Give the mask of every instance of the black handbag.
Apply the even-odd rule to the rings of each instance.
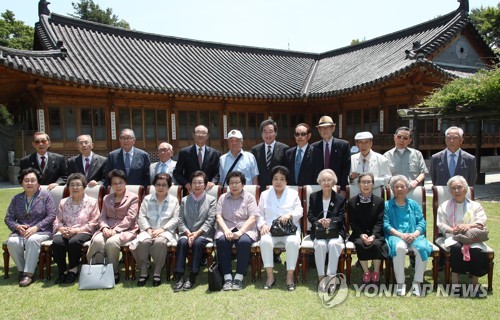
[[[278,237],[292,235],[296,234],[297,228],[297,227],[293,222],[291,219],[288,220],[283,224],[280,222],[278,217],[277,219],[273,220],[272,225],[270,230],[271,236]]]
[[[218,265],[218,262],[217,253],[215,253],[215,257],[214,261],[208,269],[208,290],[211,291],[221,291],[223,286],[223,276],[220,271],[220,269]]]
[[[331,221],[329,227],[327,228],[323,227],[322,223],[316,222],[315,225],[315,235],[317,239],[325,239],[338,238],[339,236],[338,224],[337,221]]]

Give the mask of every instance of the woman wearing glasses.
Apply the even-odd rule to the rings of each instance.
[[[341,195],[335,192],[333,188],[337,183],[337,177],[334,171],[330,169],[324,169],[319,174],[317,181],[321,188],[321,190],[311,194],[309,201],[308,219],[311,224],[311,238],[314,242],[314,249],[315,261],[321,290],[327,289],[323,285],[330,283],[329,279],[337,273],[338,264],[339,258],[344,247],[345,231],[345,198]],[[337,236],[329,239],[318,239],[317,234],[317,224],[321,224],[323,228],[328,229],[331,224],[336,224]],[[325,265],[327,252],[328,254],[328,266],[325,274]],[[326,281],[321,281],[327,276]]]
[[[474,292],[480,293],[480,290],[476,291],[478,284],[478,277],[484,276],[489,271],[489,266],[488,257],[486,253],[487,247],[484,242],[478,242],[470,244],[462,244],[452,238],[473,228],[484,229],[487,219],[486,214],[481,204],[466,197],[469,187],[467,182],[463,176],[455,176],[449,179],[447,185],[453,198],[444,202],[438,207],[437,225],[446,238],[444,245],[450,249],[450,260],[452,275],[452,284],[458,284],[458,273],[469,273],[472,277],[471,281],[474,288]]]
[[[385,242],[383,230],[384,204],[384,199],[378,196],[373,194],[374,181],[375,181],[373,173],[369,172],[360,174],[357,180],[360,193],[350,199],[347,204],[347,210],[352,231],[349,240],[354,243],[359,262],[363,270],[362,284],[374,284],[378,285],[380,281],[380,270],[381,260],[387,257],[387,246]],[[368,260],[373,260],[373,271],[371,274],[368,265]]]
[[[69,189],[70,196],[61,200],[54,224],[54,230],[55,234],[51,248],[54,260],[58,268],[58,277],[55,283],[72,283],[76,281],[81,255],[82,247],[84,243],[90,240],[96,228],[99,216],[99,211],[97,199],[87,196],[84,191],[87,184],[85,176],[80,173],[73,173],[68,177],[67,186]],[[66,261],[66,254],[68,257],[68,264]]]
[[[178,224],[179,206],[177,198],[168,193],[172,183],[171,175],[164,173],[159,173],[154,177],[153,182],[155,191],[144,198],[139,211],[138,220],[139,228],[141,232],[137,238],[137,243],[130,248],[140,268],[140,276],[137,282],[137,286],[144,286],[149,278],[150,257],[154,260],[153,281],[153,286],[159,286],[161,282],[160,274],[165,264],[168,244],[176,245],[177,241],[175,233]]]
[[[18,269],[19,273],[19,286],[24,287],[29,286],[32,282],[40,251],[41,243],[51,237],[56,208],[52,197],[48,192],[39,190],[39,184],[40,174],[36,169],[28,168],[21,171],[18,177],[19,182],[23,188],[23,192],[14,196],[7,210],[5,221],[6,225],[12,232],[7,242],[8,250]]]
[[[108,173],[109,184],[113,188],[114,192],[103,197],[103,204],[98,226],[98,231],[93,237],[87,255],[89,261],[97,251],[105,252],[109,260],[113,265],[115,279],[115,283],[120,282],[119,271],[119,258],[121,246],[132,240],[136,237],[138,229],[137,223],[138,203],[138,196],[134,193],[126,190],[127,177],[122,170],[114,169]],[[94,261],[97,263],[102,263],[103,259],[102,255],[96,255]]]
[[[259,214],[255,196],[243,190],[246,180],[244,174],[238,171],[233,171],[227,175],[229,191],[219,197],[216,209],[216,220],[218,227],[215,237],[217,245],[218,258],[220,262],[220,268],[224,278],[223,291],[236,290],[241,290],[243,287],[243,278],[247,273],[248,266],[250,259],[250,251],[252,243],[256,241],[258,237],[258,231],[256,225]],[[231,265],[232,251],[233,243],[237,250],[237,260],[236,273],[233,280],[231,272],[232,268]]]

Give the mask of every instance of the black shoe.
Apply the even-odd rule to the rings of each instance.
[[[183,290],[184,282],[182,277],[179,279],[178,279],[174,285],[173,290],[174,292],[178,292]]]
[[[222,288],[223,291],[228,291],[232,290],[233,282],[232,280],[228,279],[229,280],[225,280]]]
[[[281,264],[282,262],[280,255],[274,255],[274,263]]]
[[[70,284],[74,283],[76,281],[77,277],[77,273],[73,272],[68,272],[66,276],[65,283]]]
[[[232,290],[234,291],[238,291],[243,289],[243,284],[242,280],[234,280],[232,284]]]
[[[187,280],[184,284],[182,288],[184,291],[188,291],[192,289],[194,286],[194,282],[192,282],[189,280]]]
[[[25,277],[24,272],[19,272],[18,278],[18,282],[19,282]]]
[[[137,286],[141,287],[145,286],[146,283],[149,278],[149,275],[145,275],[147,276],[140,276],[138,281],[137,282]]]
[[[115,285],[119,283],[120,281],[120,276],[119,272],[118,272],[114,274]]]
[[[67,275],[68,274],[63,274],[59,275],[55,282],[56,284],[60,284],[65,283]]]
[[[161,283],[161,277],[159,276],[153,276],[153,287],[157,287],[157,286],[161,285],[162,281]]]

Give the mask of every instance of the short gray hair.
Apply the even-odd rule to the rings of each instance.
[[[409,180],[406,176],[402,175],[394,175],[390,180],[390,187],[393,193],[394,191],[394,186],[398,181],[402,181],[405,183],[407,190],[410,188],[410,184]]]
[[[322,176],[326,174],[331,174],[333,177],[333,184],[336,185],[338,181],[338,179],[334,171],[330,169],[324,169],[318,174],[317,181],[319,185],[321,180],[322,180]]]
[[[463,129],[459,127],[455,126],[452,126],[448,128],[445,132],[445,136],[447,136],[450,130],[458,130],[459,132],[460,139],[461,138],[462,138],[464,133]]]
[[[469,190],[469,187],[467,182],[465,178],[463,176],[459,175],[455,175],[448,180],[447,185],[450,192],[450,193],[452,192],[451,187],[451,186],[454,182],[458,182],[462,184],[466,191],[466,194]]]

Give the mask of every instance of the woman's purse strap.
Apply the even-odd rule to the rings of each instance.
[[[103,264],[107,264],[107,256],[105,252],[101,251],[98,251],[94,253],[91,258],[89,262],[90,265],[94,264],[93,263],[93,261],[96,256],[96,255],[101,254],[103,256],[104,260],[103,259]]]

